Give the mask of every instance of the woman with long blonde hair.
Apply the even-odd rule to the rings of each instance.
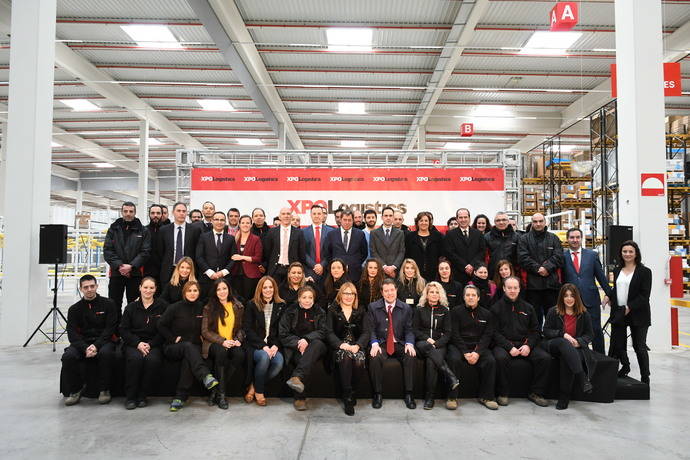
[[[397,279],[398,289],[398,298],[403,302],[412,306],[417,305],[426,284],[426,280],[421,276],[419,268],[414,260],[408,258],[403,261],[402,266]]]

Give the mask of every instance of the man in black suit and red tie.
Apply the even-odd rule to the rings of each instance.
[[[161,229],[161,233],[159,254],[161,254],[161,270],[160,279],[163,286],[169,282],[174,267],[181,258],[186,256],[195,259],[196,255],[196,248],[201,232],[201,225],[186,223],[187,211],[187,204],[178,201],[173,207],[173,222],[167,225]]]
[[[212,218],[213,228],[211,232],[207,232],[202,234],[199,240],[196,251],[196,262],[198,269],[200,282],[202,290],[202,300],[207,299],[210,294],[209,291],[216,279],[225,278],[229,283],[231,270],[234,264],[232,257],[237,251],[234,237],[230,236],[225,230],[226,218],[224,212],[215,212]]]
[[[443,252],[451,263],[452,269],[455,279],[464,285],[471,281],[474,271],[480,263],[484,263],[484,257],[486,248],[486,244],[484,236],[480,231],[470,227],[470,213],[468,209],[464,208],[459,208],[456,213],[456,217],[459,227],[449,231],[444,238]]]
[[[291,219],[292,217],[290,208],[281,208],[279,215],[280,225],[275,226],[268,231],[263,240],[263,257],[267,275],[272,276],[280,284],[285,280],[287,273],[288,266],[294,262],[298,262],[305,263],[305,243],[304,236],[300,229],[291,226]]]

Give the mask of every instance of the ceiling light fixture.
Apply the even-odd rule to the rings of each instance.
[[[102,109],[96,105],[85,99],[62,99],[59,101],[70,107],[74,111],[98,111]]]
[[[262,146],[265,144],[260,140],[262,139],[248,138],[238,138],[236,142],[240,145],[251,146]]]
[[[326,30],[328,45],[328,51],[372,52],[373,30],[368,28],[330,28]]]
[[[565,54],[568,49],[582,36],[582,32],[563,32],[537,31],[536,30],[524,46],[519,52],[519,54],[548,55],[560,55]]]
[[[115,168],[115,165],[114,165],[110,163],[93,163],[94,166],[98,168]]]
[[[51,141],[51,146],[52,148],[56,148],[63,147],[63,145],[58,143],[54,141]]]
[[[174,36],[168,27],[164,25],[146,24],[137,24],[135,25],[124,25],[120,26],[139,46],[149,48],[161,48],[176,49],[183,48],[181,44]]]
[[[197,103],[205,110],[210,111],[234,111],[236,110],[228,100],[218,99],[197,99]]]
[[[149,146],[156,146],[164,144],[156,138],[149,138],[148,141]],[[138,144],[140,143],[140,139],[138,138],[131,138],[130,140],[135,143]]]
[[[365,105],[364,103],[356,102],[339,102],[338,113],[345,114],[366,114]]]
[[[469,150],[471,143],[446,142],[443,148],[445,149],[452,150]]]
[[[340,142],[341,147],[352,148],[366,148],[366,142],[362,140],[341,140],[341,144]]]
[[[479,117],[502,118],[512,118],[514,114],[508,107],[501,105],[481,105],[474,108],[472,112],[472,117]]]

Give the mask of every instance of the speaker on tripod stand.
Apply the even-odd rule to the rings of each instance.
[[[66,324],[67,320],[57,306],[58,278],[58,265],[63,264],[67,262],[67,225],[55,224],[46,224],[40,226],[39,239],[39,264],[49,264],[54,265],[53,305],[23,346],[26,347],[36,334],[39,332],[45,336],[52,344],[53,352],[56,352],[56,342],[66,333],[64,331],[58,334],[56,330],[59,316]],[[43,324],[52,316],[53,327],[50,335],[42,330]]]

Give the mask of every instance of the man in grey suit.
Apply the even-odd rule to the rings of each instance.
[[[320,283],[324,272],[324,268],[328,262],[325,258],[324,250],[326,237],[328,233],[334,230],[333,228],[324,224],[326,215],[323,208],[318,205],[312,205],[310,212],[312,221],[312,225],[302,229],[305,241],[306,255],[305,253],[306,277],[311,276],[315,282]]]
[[[385,207],[382,211],[382,217],[383,225],[370,233],[370,242],[371,256],[378,259],[382,262],[384,271],[388,277],[395,278],[396,272],[400,267],[404,259],[405,247],[405,237],[403,231],[397,228],[393,227],[394,217],[394,210],[390,207]]]

